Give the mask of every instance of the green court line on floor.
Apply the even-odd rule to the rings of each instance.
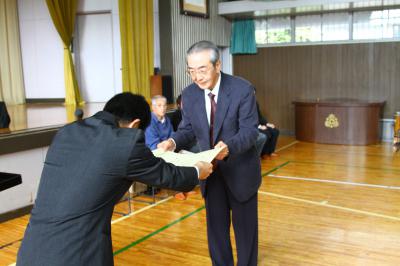
[[[386,171],[396,172],[400,172],[400,169],[381,168],[376,167],[362,166],[352,165],[340,164],[328,163],[316,161],[306,161],[292,160],[289,162],[296,163],[312,164],[327,165],[333,166],[346,167],[357,168],[373,170]]]
[[[263,177],[270,174],[283,167],[290,163],[292,161],[286,161],[286,162],[281,164],[274,168],[266,172],[261,174],[262,178]]]
[[[122,248],[118,250],[113,253],[113,256],[115,256],[131,248],[153,236],[161,232],[178,223],[201,211],[201,210],[205,209],[205,206],[203,206],[199,208],[174,221],[168,224],[137,240]]]

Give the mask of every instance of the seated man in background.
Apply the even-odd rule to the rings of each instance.
[[[150,185],[182,191],[191,191],[198,183],[198,179],[204,180],[213,171],[210,163],[198,162],[195,167],[177,167],[153,156],[152,152],[146,147],[143,131],[150,122],[150,108],[143,96],[126,93],[116,95],[106,103],[104,109],[93,116],[67,125],[58,131],[47,153],[36,199],[17,258],[17,266],[68,265],[80,266],[91,265],[113,265],[113,254],[111,236],[111,217],[116,204],[129,188],[134,180]]]
[[[172,135],[173,129],[172,124],[170,120],[166,115],[167,105],[167,101],[165,97],[160,95],[156,95],[151,99],[152,104],[152,108],[151,119],[150,125],[145,129],[146,145],[152,150],[157,149],[157,144],[167,139]]]
[[[177,131],[179,125],[182,119],[182,113],[181,98],[181,94],[177,96],[176,103],[176,107],[177,107],[172,113],[170,117],[171,117],[171,121],[173,128],[174,132]]]
[[[154,150],[157,149],[157,144],[167,139],[172,135],[173,129],[172,124],[170,120],[166,115],[167,105],[167,99],[163,96],[157,95],[151,98],[152,105],[151,107],[152,111],[151,116],[151,120],[149,125],[145,131],[145,141],[150,150]],[[154,188],[150,186],[148,186],[144,194],[151,195],[158,193],[159,189]]]
[[[274,124],[270,123],[262,116],[258,103],[257,104],[257,110],[258,114],[259,122],[258,128],[260,133],[265,135],[266,136],[266,140],[263,147],[261,151],[261,155],[262,159],[269,158],[272,156],[277,156],[279,155],[275,152],[277,141],[279,135],[279,131],[275,126]],[[257,142],[258,143],[259,142],[259,138],[258,137]]]

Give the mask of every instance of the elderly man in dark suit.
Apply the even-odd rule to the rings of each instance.
[[[75,265],[97,265],[113,265],[113,259],[111,235],[111,219],[114,206],[131,185],[133,180],[151,185],[183,191],[189,191],[195,187],[199,179],[205,179],[212,171],[212,164],[200,162],[194,167],[177,167],[153,156],[152,152],[145,146],[144,130],[150,122],[150,108],[143,97],[129,93],[123,93],[115,96],[106,104],[104,110],[89,118],[67,125],[59,130],[48,150],[36,200],[17,258],[17,265]]]
[[[194,83],[184,89],[182,96],[183,106],[183,117],[178,129],[171,138],[159,144],[159,147],[168,150],[179,149],[196,138],[202,151],[215,147],[223,147],[222,151],[216,158],[215,169],[206,182],[200,182],[202,193],[205,200],[206,208],[209,251],[213,265],[233,265],[233,258],[230,237],[230,225],[232,220],[237,246],[237,265],[256,265],[258,250],[258,227],[257,192],[261,182],[260,160],[255,148],[255,144],[258,134],[258,120],[253,86],[246,80],[222,73],[218,48],[212,42],[202,41],[191,46],[187,52],[187,71]]]

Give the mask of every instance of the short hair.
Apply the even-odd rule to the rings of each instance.
[[[167,101],[166,97],[165,97],[161,95],[157,95],[153,96],[151,100],[152,104],[152,105],[156,105],[156,101],[161,99],[165,101],[165,102]]]
[[[192,54],[201,52],[205,51],[209,51],[211,52],[210,59],[211,62],[214,66],[220,58],[220,52],[217,46],[213,43],[209,41],[203,40],[204,41],[200,41],[194,44],[187,50],[186,55],[186,62],[188,57],[188,56]]]
[[[127,92],[117,94],[108,101],[105,106],[103,110],[112,114],[116,117],[117,121],[122,123],[131,122],[136,119],[140,119],[140,123],[139,128],[145,130],[150,123],[151,119],[151,114],[149,105],[146,100],[142,95],[134,94]]]

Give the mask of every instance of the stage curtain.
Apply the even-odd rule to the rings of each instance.
[[[21,54],[19,34],[19,27],[17,7],[17,0],[0,0],[0,101],[4,101],[7,104],[21,104],[25,102],[25,94],[23,80],[23,76]]]
[[[235,20],[232,24],[231,44],[230,49],[230,54],[256,54],[257,50],[255,36],[255,27],[253,19],[248,19],[246,20]]]
[[[153,1],[139,0],[133,0],[129,1],[123,0],[119,0],[119,9],[120,27],[121,43],[123,91],[128,91],[134,93],[140,94],[149,99],[150,97],[150,78],[154,71],[153,48]]]
[[[71,44],[74,31],[74,26],[77,6],[78,0],[46,0],[47,6],[51,17],[55,27],[61,38],[64,46],[64,75],[66,95],[65,100],[65,104],[71,104],[75,105],[79,104],[83,104],[78,85],[76,78],[74,66],[70,49]]]

